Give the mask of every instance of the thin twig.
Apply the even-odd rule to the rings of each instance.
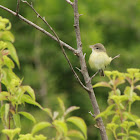
[[[73,2],[69,1],[71,0],[66,0],[66,2],[70,4],[72,6],[73,6]]]
[[[80,72],[81,72],[81,69],[77,68],[79,67],[74,67]]]
[[[120,54],[112,58],[112,61],[115,59],[120,57]]]
[[[82,82],[75,71],[66,53],[63,47],[63,44],[61,43],[59,38],[55,31],[53,29],[45,19],[45,18],[42,17],[34,8],[31,2],[31,4],[30,4],[26,1],[21,1],[25,3],[32,8],[32,10],[36,13],[37,17],[39,17],[50,29],[53,33],[57,39],[61,47],[63,53],[71,69],[74,74],[74,75],[82,87],[87,91],[89,91],[89,90]]]
[[[18,16],[19,12],[20,0],[17,0],[17,4],[16,13]]]
[[[84,59],[86,55],[86,54],[85,52],[84,55]]]
[[[16,12],[13,11],[9,9],[8,8],[1,5],[0,4],[0,8],[5,10],[15,16],[16,16],[21,20],[25,22],[31,26],[42,32],[46,35],[48,36],[54,40],[58,42],[57,38],[42,28],[34,23],[25,18],[19,14],[18,13],[18,17],[16,13]],[[75,54],[79,53],[78,52],[78,51],[69,45],[64,42],[60,40],[61,44],[71,51]]]
[[[87,112],[93,117],[95,118],[95,116],[91,111]]]
[[[91,78],[91,80],[99,73],[99,69]]]

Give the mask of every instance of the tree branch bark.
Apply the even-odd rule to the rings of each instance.
[[[86,86],[89,90],[89,92],[88,92],[93,108],[95,116],[96,116],[101,113],[100,112],[98,104],[93,90],[90,76],[89,75],[86,64],[84,55],[82,49],[82,45],[80,33],[79,20],[79,16],[80,16],[78,12],[78,0],[74,0],[73,6],[74,14],[74,24],[76,36],[77,46],[77,48],[79,52],[78,54],[81,67],[81,72],[84,78]],[[108,140],[107,134],[106,133],[105,126],[104,126],[102,118],[98,118],[97,120],[96,118],[97,126],[99,127],[102,140]]]
[[[42,17],[34,8],[31,2],[31,4],[30,4],[26,1],[21,1],[27,4],[29,6],[31,6],[29,7],[33,9],[32,10],[36,13],[37,17],[39,17],[50,29],[53,33],[57,39],[57,40],[59,43],[63,53],[70,67],[70,68],[72,71],[75,77],[82,87],[87,91],[88,91],[88,88],[84,85],[75,71],[66,53],[63,47],[63,45],[60,40],[58,36],[51,26],[49,24],[45,19],[45,18]]]

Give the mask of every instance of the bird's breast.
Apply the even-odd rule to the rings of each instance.
[[[92,69],[105,69],[105,67],[109,64],[110,64],[112,58],[108,56],[105,52],[92,52],[89,58],[89,64]]]

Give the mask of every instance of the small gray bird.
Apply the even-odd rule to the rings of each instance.
[[[96,43],[98,44],[92,45],[89,47],[92,49],[92,53],[90,55],[89,60],[89,64],[91,68],[91,69],[95,69],[99,70],[101,76],[104,76],[104,70],[107,65],[109,65],[112,60],[112,58],[107,55],[105,47],[100,43]]]

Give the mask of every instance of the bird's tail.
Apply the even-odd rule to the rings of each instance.
[[[101,76],[105,76],[104,72],[101,68],[99,71],[100,75]]]

